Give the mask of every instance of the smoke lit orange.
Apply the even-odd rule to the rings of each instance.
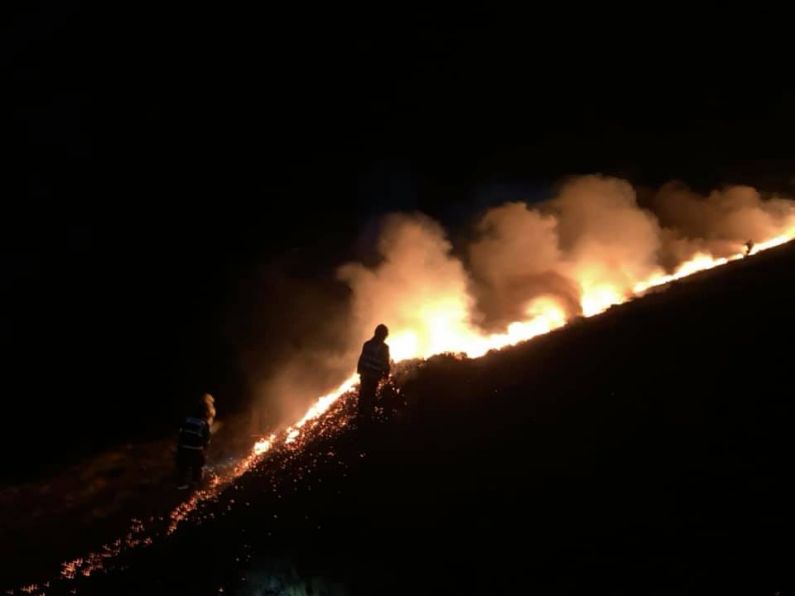
[[[755,243],[747,255],[752,255],[795,239],[795,207],[788,201],[762,203],[755,191],[741,188],[710,196],[696,207],[708,211],[713,227],[707,231],[697,230],[705,218],[696,218],[695,223],[684,220],[678,211],[665,215],[681,228],[665,230],[653,215],[637,206],[632,189],[624,182],[590,176],[569,186],[559,198],[535,210],[517,202],[490,211],[480,224],[484,237],[472,247],[470,267],[481,286],[480,302],[499,304],[504,312],[506,303],[517,316],[496,331],[488,332],[481,306],[472,291],[472,274],[458,258],[451,257],[451,247],[440,228],[425,218],[399,218],[382,239],[383,262],[373,270],[353,264],[341,268],[341,276],[354,290],[353,311],[360,329],[366,332],[382,321],[390,326],[389,342],[394,360],[423,359],[439,353],[457,353],[472,358],[528,340],[563,326],[575,316],[591,317],[667,283],[746,257],[743,245],[750,237]],[[281,431],[264,436],[255,443],[250,454],[174,510],[168,517],[167,533],[171,533],[203,501],[214,499],[224,487],[263,460],[276,446],[297,450],[334,403],[353,389],[358,379],[352,373],[334,390],[316,399],[299,420]],[[138,522],[125,538],[102,548],[101,552],[63,564],[63,578],[90,574],[103,567],[104,561],[124,549],[152,542]],[[665,251],[678,257],[675,267],[660,267],[658,256]],[[693,199],[678,187],[673,202],[685,202],[692,213]],[[537,284],[534,280],[548,279],[551,271],[556,283]],[[696,238],[686,233],[689,226],[705,235]],[[522,287],[517,281],[534,283]]]

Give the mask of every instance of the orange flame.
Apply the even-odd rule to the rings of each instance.
[[[469,321],[467,301],[453,293],[435,299],[423,305],[421,316],[422,327],[394,329],[389,342],[394,360],[398,362],[409,359],[426,358],[439,353],[461,353],[471,358],[477,358],[491,351],[520,343],[564,326],[568,321],[566,313],[556,299],[541,297],[530,302],[525,309],[526,318],[509,324],[503,333],[485,334]],[[339,398],[356,386],[356,375],[352,374],[334,390],[318,398],[299,421],[279,433],[272,433],[258,440],[248,455],[222,477],[214,477],[208,488],[197,492],[171,512],[166,533],[173,533],[182,521],[204,501],[214,499],[224,487],[259,463],[274,447],[295,445],[306,429],[314,427],[311,423],[320,419]],[[580,308],[585,317],[593,316],[655,288],[697,273],[743,258],[744,251],[727,257],[716,257],[703,252],[696,254],[669,274],[659,271],[645,279],[636,281],[629,291],[602,282],[581,283]],[[152,537],[144,535],[143,523],[134,520],[130,530],[124,538],[104,546],[101,551],[64,563],[60,577],[70,580],[80,574],[87,576],[104,568],[105,561],[123,550],[152,544]],[[795,226],[786,233],[756,244],[749,252],[749,256],[783,244],[795,238]],[[35,591],[39,586],[23,586],[22,591]]]
[[[442,296],[424,306],[422,317],[425,324],[422,329],[416,328],[397,329],[391,334],[389,342],[395,362],[411,359],[426,358],[439,353],[460,353],[472,358],[480,357],[488,352],[523,342],[563,326],[568,322],[566,314],[560,304],[552,298],[536,298],[526,308],[526,319],[509,324],[504,333],[484,334],[473,325],[466,322],[465,303],[456,296]],[[740,252],[728,257],[715,257],[701,251],[683,263],[671,275],[660,271],[635,283],[629,292],[605,283],[583,284],[580,305],[584,317],[595,316],[611,307],[641,295],[648,290],[743,258],[746,253]],[[341,396],[356,384],[354,374],[333,391],[319,398],[300,421],[286,430],[284,442],[290,444],[296,440],[307,422],[321,416]],[[795,239],[795,227],[786,233],[756,244],[748,255],[753,255]],[[273,445],[274,435],[254,445],[254,452],[259,455],[266,452]]]

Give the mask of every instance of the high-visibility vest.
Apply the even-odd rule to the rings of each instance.
[[[390,362],[389,348],[387,344],[371,339],[364,343],[357,367],[359,374],[369,374],[381,376],[389,374]]]
[[[192,417],[187,417],[183,422],[179,431],[178,447],[184,449],[199,451],[205,449],[209,443],[210,439],[210,430],[208,422],[202,418]]]

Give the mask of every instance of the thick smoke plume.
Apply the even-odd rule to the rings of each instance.
[[[379,244],[379,252],[383,260],[376,268],[367,268],[360,264],[349,264],[340,268],[338,277],[350,285],[353,291],[351,306],[354,333],[361,341],[379,323],[385,321],[396,331],[419,330],[404,348],[426,352],[440,346],[446,333],[468,325],[471,319],[475,302],[470,292],[468,275],[461,261],[451,255],[452,247],[440,225],[423,215],[394,215],[387,219]]]
[[[342,267],[342,276],[353,288],[353,307],[358,322],[368,329],[380,321],[388,321],[399,328],[429,325],[426,309],[444,297],[451,319],[463,325],[477,325],[488,330],[499,330],[514,321],[526,320],[528,306],[541,297],[554,300],[569,318],[577,314],[592,314],[632,296],[638,283],[675,271],[677,267],[698,254],[720,258],[742,252],[747,241],[758,243],[795,230],[795,202],[780,198],[765,199],[751,187],[731,187],[702,197],[681,184],[669,184],[661,188],[653,199],[653,211],[639,207],[634,188],[624,180],[599,176],[587,176],[569,180],[552,199],[534,206],[518,201],[491,208],[474,224],[475,239],[463,250],[467,260],[455,258],[441,228],[425,218],[397,217],[388,221],[381,244],[383,264],[369,269],[357,264]]]
[[[328,389],[329,377],[345,378],[340,370],[352,371],[359,347],[378,323],[386,323],[392,331],[389,341],[395,358],[422,357],[438,352],[459,350],[476,354],[555,327],[576,316],[596,314],[639,293],[644,287],[686,268],[692,260],[713,260],[742,254],[749,242],[757,244],[779,237],[795,237],[795,202],[779,197],[765,198],[752,187],[735,186],[701,196],[680,183],[665,184],[652,198],[649,209],[640,207],[632,184],[618,178],[587,176],[568,180],[550,200],[530,205],[518,200],[488,209],[473,225],[471,239],[466,245],[453,247],[442,227],[425,215],[392,215],[385,219],[378,246],[380,262],[372,266],[352,262],[338,268],[338,278],[350,288],[349,314],[329,323],[348,330],[344,348],[325,353],[314,349],[289,364],[289,371],[315,370],[313,376],[286,374],[279,375],[279,394],[312,393],[314,377],[324,379],[318,390]]]

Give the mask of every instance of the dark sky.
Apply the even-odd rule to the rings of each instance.
[[[209,387],[238,393],[236,331],[229,331],[228,313],[250,305],[260,270],[279,262],[295,277],[320,275],[367,244],[367,232],[377,215],[393,209],[422,210],[455,227],[493,200],[542,197],[562,175],[598,172],[620,175],[650,186],[678,177],[700,188],[740,181],[778,190],[792,189],[795,92],[786,20],[775,14],[674,14],[648,5],[640,12],[583,14],[577,7],[505,15],[486,11],[407,13],[403,5],[384,6],[380,12],[303,7],[290,14],[268,8],[145,2],[99,6],[63,0],[4,10],[0,40],[5,105],[1,121],[3,208],[0,262],[3,338],[8,355],[5,388],[11,418],[48,420],[43,428],[57,435],[112,425],[102,436],[156,430],[191,394]],[[132,410],[144,392],[157,396],[153,416],[108,417]],[[92,432],[81,446],[93,449]]]

